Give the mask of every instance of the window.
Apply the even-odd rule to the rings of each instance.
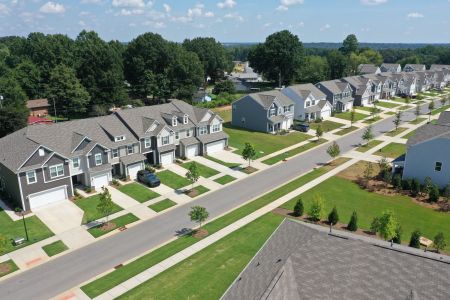
[[[150,148],[151,146],[151,138],[145,138],[144,143],[144,147],[146,148]]]
[[[170,141],[169,140],[169,136],[163,136],[161,139],[162,145],[168,145]]]
[[[102,154],[100,153],[96,153],[94,157],[95,159],[95,165],[98,166],[102,164]]]
[[[177,119],[178,118],[174,117],[172,119],[172,126],[177,126]]]
[[[59,164],[59,165],[50,166],[49,168],[50,172],[50,177],[52,178],[59,177],[64,175],[64,171],[63,164]]]
[[[72,160],[72,164],[73,168],[79,168],[80,166],[80,159],[78,158],[73,158]]]
[[[38,151],[40,157],[44,156],[45,154],[45,153],[44,149],[40,148]]]
[[[213,133],[221,131],[220,130],[220,124],[214,124],[212,127],[212,131]]]
[[[118,149],[113,149],[112,152],[112,158],[118,158],[119,157],[119,153]]]
[[[442,162],[436,162],[435,165],[435,171],[440,172],[442,169]]]
[[[306,101],[305,103],[305,107],[309,107],[310,105],[310,101]]]
[[[125,140],[125,136],[121,135],[123,136],[116,136],[115,138],[115,142],[124,141]]]
[[[34,171],[30,171],[26,172],[27,182],[28,184],[32,184],[37,182],[36,175],[35,171],[33,170]]]
[[[175,139],[177,139],[178,141],[179,137],[179,132],[175,132]]]
[[[127,154],[129,154],[129,155],[134,153],[134,149],[133,145],[127,145]]]
[[[199,128],[199,133],[200,135],[207,134],[207,127],[205,126],[203,126]]]
[[[183,118],[183,122],[184,124],[188,124],[188,117],[186,114]]]

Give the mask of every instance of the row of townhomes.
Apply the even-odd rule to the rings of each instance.
[[[23,209],[28,210],[67,199],[74,195],[74,185],[81,185],[97,189],[110,183],[114,176],[126,176],[135,180],[138,171],[144,169],[144,163],[165,165],[170,164],[178,157],[188,157],[221,151],[228,146],[228,136],[222,130],[222,120],[218,115],[207,109],[194,107],[182,101],[173,100],[165,104],[123,110],[107,116],[66,122],[49,125],[35,125],[29,126],[0,139],[0,188],[4,189]]]
[[[359,65],[360,75],[320,82],[316,84],[301,84],[285,87],[275,90],[250,94],[233,103],[232,110],[232,125],[252,130],[270,133],[275,133],[281,130],[288,130],[295,121],[312,121],[316,119],[325,119],[331,115],[332,111],[338,112],[349,111],[355,106],[367,106],[381,99],[390,99],[395,96],[414,97],[419,93],[432,89],[442,89],[450,80],[450,65],[433,65],[427,71],[425,65],[409,64],[402,69],[400,64],[383,64],[379,67],[374,65]]]

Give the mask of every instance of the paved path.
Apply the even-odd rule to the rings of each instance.
[[[191,228],[196,225],[188,220],[187,215],[191,203],[185,205],[181,205],[163,214],[135,226],[121,233],[99,241],[55,259],[49,262],[0,282],[0,294],[7,299],[48,299],[84,282],[110,269],[114,266],[140,255],[150,249],[174,237],[185,228]],[[290,163],[282,163],[230,184],[222,189],[208,194],[195,200],[195,204],[205,206],[213,218],[249,201],[285,183],[329,160],[326,150],[329,143],[317,147],[314,151],[310,151],[289,160]],[[361,142],[362,129],[360,129],[343,137],[338,140],[342,153],[349,151]],[[379,135],[394,128],[391,117],[378,123],[373,126],[375,135]],[[404,120],[411,120],[415,118],[412,112],[404,112]],[[423,112],[427,112],[425,107]]]

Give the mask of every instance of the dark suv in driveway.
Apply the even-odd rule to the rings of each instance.
[[[144,170],[142,170],[138,172],[137,176],[139,181],[150,187],[156,187],[160,185],[160,180],[155,174],[150,172],[151,171]]]

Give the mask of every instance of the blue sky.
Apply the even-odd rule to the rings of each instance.
[[[48,33],[62,33],[75,37],[82,29],[95,30],[106,40],[115,39],[127,41],[142,33],[150,31],[159,33],[169,40],[177,41],[198,36],[212,36],[223,42],[254,42],[263,41],[266,36],[276,31],[287,29],[296,34],[305,42],[340,42],[348,33],[355,33],[360,41],[367,42],[450,43],[450,0],[245,0],[152,0],[52,0],[0,0],[0,36],[11,35],[26,35],[30,32],[37,31]]]

